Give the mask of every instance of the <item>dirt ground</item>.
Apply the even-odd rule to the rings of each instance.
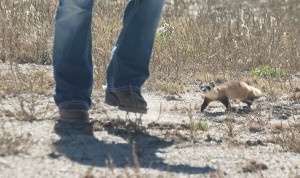
[[[94,136],[80,136],[60,137],[52,130],[58,115],[51,95],[40,95],[36,103],[40,110],[44,110],[42,119],[27,119],[17,114],[18,106],[18,96],[12,95],[4,97],[1,102],[2,108],[0,130],[2,141],[0,160],[0,167],[1,177],[85,177],[279,177],[291,177],[295,178],[300,176],[300,154],[284,149],[274,142],[274,137],[291,128],[290,124],[300,118],[300,106],[299,102],[285,100],[284,96],[278,101],[268,101],[264,97],[255,102],[251,110],[245,109],[240,102],[232,102],[235,111],[231,113],[224,113],[225,107],[217,102],[211,103],[204,113],[198,113],[199,107],[203,99],[196,86],[189,86],[195,90],[180,96],[167,96],[146,92],[144,94],[149,106],[148,114],[144,115],[128,114],[103,104],[104,97],[103,92],[94,93],[93,98],[94,105],[90,112],[91,119],[94,123]]]

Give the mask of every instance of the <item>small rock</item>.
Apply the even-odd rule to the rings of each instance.
[[[251,123],[253,124],[250,124],[249,128],[250,132],[254,133],[258,132],[263,131],[263,127],[260,125],[256,123]]]
[[[258,161],[254,159],[253,159],[246,161],[244,165],[242,167],[243,172],[256,172],[261,170],[265,170],[268,169],[267,165],[262,163],[258,163]]]

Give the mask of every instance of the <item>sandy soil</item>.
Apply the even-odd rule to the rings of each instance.
[[[216,102],[211,104],[204,113],[199,113],[198,109],[203,99],[199,92],[191,92],[180,96],[164,96],[151,93],[144,93],[149,106],[148,115],[127,114],[103,103],[104,98],[103,93],[93,94],[94,105],[90,113],[91,120],[95,121],[94,128],[94,136],[82,136],[60,137],[53,130],[54,123],[58,116],[51,95],[40,95],[37,100],[37,105],[41,111],[38,118],[25,118],[17,114],[19,109],[17,96],[7,96],[1,100],[2,110],[0,123],[1,142],[0,167],[1,177],[111,177],[279,177],[300,177],[300,154],[283,149],[272,139],[286,130],[291,129],[289,123],[300,118],[300,104],[294,101],[282,100],[271,102],[263,98],[255,102],[251,110],[244,109],[243,104],[236,102],[231,103],[236,108],[234,112],[230,114],[224,112],[225,108],[222,104]],[[203,126],[201,129],[191,129],[193,124]],[[8,147],[4,151],[4,145]]]

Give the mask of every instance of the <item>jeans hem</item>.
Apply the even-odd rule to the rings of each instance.
[[[83,105],[88,108],[90,108],[86,102],[79,100],[74,100],[70,101],[66,101],[61,103],[57,105],[59,109],[65,106],[73,104]]]
[[[141,89],[139,87],[131,86],[128,87],[127,85],[126,87],[122,87],[114,88],[113,89],[108,87],[106,87],[105,92],[116,92],[131,91],[135,91],[141,93]]]

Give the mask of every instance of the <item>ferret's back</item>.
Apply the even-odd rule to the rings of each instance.
[[[233,82],[228,82],[218,85],[217,87],[219,91],[220,92],[224,92],[225,95],[230,99],[243,99],[247,98],[248,95],[251,90],[248,85],[244,82],[240,81],[231,81]]]

